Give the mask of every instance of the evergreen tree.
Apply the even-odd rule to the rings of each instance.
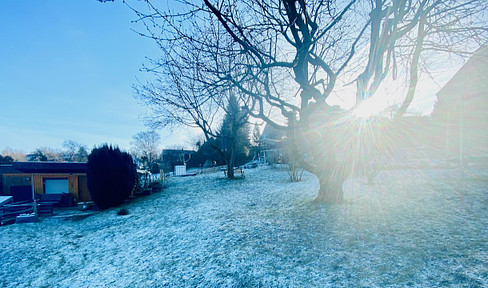
[[[260,128],[258,124],[256,123],[255,123],[253,128],[252,137],[252,145],[257,146],[259,145],[259,141],[261,136]]]
[[[100,208],[104,209],[122,204],[124,200],[128,198],[136,182],[136,170],[131,156],[127,153],[119,151],[119,148],[106,145],[93,149],[88,158],[87,169],[88,188],[93,200]]]
[[[33,152],[27,155],[28,162],[29,161],[37,161],[35,162],[42,161],[48,161],[48,159],[47,157],[41,149],[40,147]]]
[[[85,146],[80,146],[77,151],[75,155],[75,160],[73,161],[82,162],[86,162],[88,159],[88,153]]]
[[[216,164],[217,165],[223,165],[227,163],[224,157],[220,152],[221,144],[217,138],[211,138],[199,145],[198,151],[193,155],[189,162],[189,167],[199,167],[203,166],[207,163],[210,165]]]
[[[220,139],[220,149],[226,161],[229,178],[234,178],[233,167],[241,165],[247,161],[249,156],[250,146],[248,119],[248,114],[240,108],[237,97],[233,94],[231,94],[226,108],[226,114],[224,118],[217,138]]]
[[[13,158],[9,156],[4,156],[0,155],[0,164],[8,164],[13,162]]]
[[[239,166],[248,161],[251,155],[252,158],[250,136],[249,138],[250,131],[248,123],[248,119],[249,115],[240,107],[239,102],[236,96],[231,95],[228,100],[225,110],[226,113],[222,122],[214,137],[209,137],[203,144],[197,143],[199,149],[192,157],[191,161],[192,165],[197,166],[203,165],[209,161],[214,164],[219,165],[227,164],[228,178],[234,178],[233,167]]]

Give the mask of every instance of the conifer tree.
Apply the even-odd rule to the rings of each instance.
[[[118,206],[123,203],[123,201],[129,197],[131,192],[134,187],[136,180],[136,170],[131,156],[127,152],[122,152],[116,147],[106,145],[93,149],[88,158],[87,169],[88,188],[90,192],[93,201],[102,209]]]
[[[228,178],[234,178],[233,167],[238,166],[244,163],[249,155],[250,145],[248,119],[248,114],[240,108],[237,97],[231,93],[226,109],[226,113],[219,131],[218,137],[221,141],[221,149],[224,155],[226,161],[228,174]]]

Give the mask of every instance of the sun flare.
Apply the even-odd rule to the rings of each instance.
[[[384,110],[384,109],[376,99],[372,98],[367,100],[366,100],[358,106],[353,109],[352,112],[353,115],[358,118],[369,118],[378,114]]]

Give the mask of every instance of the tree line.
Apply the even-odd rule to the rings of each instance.
[[[23,151],[10,148],[7,148],[2,151],[0,157],[0,163],[10,163],[14,161],[52,161],[75,162],[87,162],[89,152],[87,146],[72,140],[65,140],[62,145],[63,149],[57,149],[49,147],[41,147],[37,148],[30,153],[26,154]]]

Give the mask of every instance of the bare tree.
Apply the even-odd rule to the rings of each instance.
[[[58,149],[53,148],[49,147],[41,147],[36,149],[31,153],[27,155],[27,160],[30,161],[63,161],[63,153]]]
[[[131,141],[131,147],[132,153],[138,160],[143,162],[145,166],[149,169],[158,157],[159,153],[159,147],[161,140],[161,138],[159,134],[153,130],[149,130],[151,131],[140,132],[133,136],[133,141]]]
[[[73,140],[65,140],[63,143],[63,149],[64,147],[63,156],[64,160],[70,162],[86,162],[88,159],[88,155],[87,146],[79,143]]]
[[[242,95],[238,90],[224,86],[215,88],[201,82],[201,67],[189,57],[178,59],[172,58],[169,53],[165,63],[164,76],[155,82],[145,83],[140,83],[134,86],[137,95],[144,103],[152,108],[152,117],[147,119],[148,125],[154,128],[165,126],[182,125],[200,129],[203,133],[205,141],[223,158],[228,167],[227,178],[234,179],[233,169],[235,162],[235,153],[237,148],[238,133],[246,126],[249,115],[246,111],[242,111],[241,105],[245,105],[242,99],[235,94]],[[185,53],[199,52],[188,47]],[[230,122],[222,126],[227,117]],[[146,71],[150,72],[155,70],[147,68]]]
[[[392,0],[307,1],[303,0],[203,0],[202,4],[184,0],[171,8],[144,0],[144,6],[128,6],[137,13],[139,22],[147,28],[141,35],[155,40],[163,52],[160,59],[155,59],[147,70],[156,76],[155,81],[139,85],[138,95],[153,108],[153,125],[168,125],[176,122],[200,128],[211,137],[214,123],[225,106],[227,92],[233,91],[250,116],[264,120],[275,128],[285,130],[300,157],[301,165],[316,176],[321,184],[316,201],[339,202],[343,199],[342,187],[345,180],[371,149],[363,149],[363,140],[380,141],[371,137],[358,137],[362,133],[370,133],[375,127],[364,127],[368,122],[355,120],[348,111],[329,106],[326,102],[341,84],[355,85],[355,108],[372,97],[389,74],[409,88],[396,116],[404,115],[414,96],[419,72],[442,64],[441,54],[465,57],[486,41],[488,32],[486,14],[488,2],[480,0],[441,1],[437,0],[418,0],[414,1]],[[400,73],[406,77],[396,77]]]

